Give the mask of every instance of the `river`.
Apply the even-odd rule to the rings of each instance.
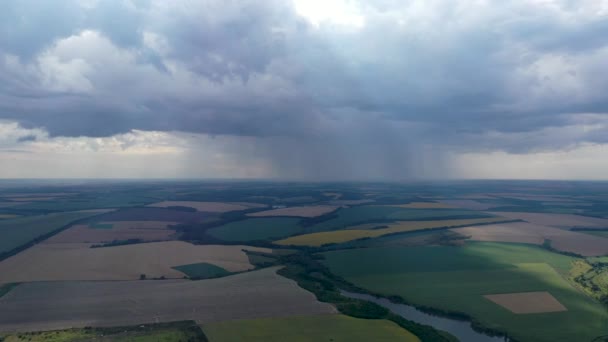
[[[349,298],[360,299],[373,302],[384,307],[406,319],[417,323],[431,326],[435,328],[449,333],[456,337],[463,342],[500,342],[509,341],[504,337],[499,337],[491,336],[475,331],[471,326],[470,322],[447,318],[429,314],[419,310],[413,306],[402,304],[394,303],[387,299],[366,294],[349,292],[341,290],[341,294]]]

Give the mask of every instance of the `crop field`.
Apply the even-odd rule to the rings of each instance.
[[[512,223],[494,224],[483,226],[478,226],[453,229],[453,231],[463,235],[470,236],[472,240],[479,241],[514,242],[535,244],[539,245],[543,244],[545,240],[550,240],[552,247],[561,251],[570,252],[585,256],[599,256],[608,254],[608,239],[601,237],[594,237],[580,232],[576,232],[524,222],[516,222]]]
[[[518,244],[492,243],[478,243],[468,243],[462,247],[393,247],[343,250],[324,253],[326,263],[331,271],[357,285],[383,295],[398,295],[410,303],[451,311],[463,312],[473,317],[487,327],[505,330],[519,340],[544,341],[569,340],[588,341],[598,336],[608,334],[608,313],[602,305],[573,287],[566,278],[574,258],[550,252],[534,246]],[[534,314],[533,320],[527,315],[516,314],[486,299],[484,295],[547,291],[569,311]]]
[[[11,219],[19,217],[19,215],[9,214],[0,214],[0,220],[5,219]]]
[[[232,272],[245,271],[253,268],[247,256],[241,249],[270,253],[270,249],[233,245],[229,246],[217,245],[193,245],[189,243],[178,241],[146,243],[112,247],[96,248],[89,248],[90,244],[39,244],[10,258],[0,262],[0,283],[36,281],[83,280],[126,280],[139,279],[140,275],[144,274],[149,278],[182,278],[184,274],[174,269],[175,266],[204,262],[218,266]]]
[[[363,238],[379,237],[384,235],[428,229],[463,226],[474,224],[488,224],[505,220],[497,216],[492,218],[453,220],[423,221],[402,221],[379,226],[386,226],[385,228],[373,229],[379,224],[366,224],[352,227],[349,229],[300,235],[277,241],[275,243],[281,245],[294,245],[319,246],[331,243],[341,243]],[[357,229],[362,227],[367,229]]]
[[[88,225],[76,225],[44,241],[43,243],[104,243],[116,240],[121,240],[138,239],[142,241],[158,241],[169,240],[175,234],[174,230],[168,228],[168,226],[176,224],[175,222],[151,221],[121,221],[109,223],[111,229],[98,229],[92,228]]]
[[[161,208],[148,207],[146,208],[126,208],[103,215],[98,218],[97,222],[130,221],[161,221],[168,222],[191,223],[196,223],[211,222],[217,220],[217,217],[212,214],[201,212],[190,212]]]
[[[221,226],[212,228],[207,231],[207,234],[216,238],[226,241],[250,241],[274,239],[292,235],[300,232],[303,228],[299,225],[300,219],[294,218],[287,218],[281,217],[279,218],[253,218],[240,221],[231,222]]]
[[[190,278],[195,279],[201,279],[214,278],[229,275],[230,272],[218,266],[208,263],[195,263],[193,264],[183,265],[172,267],[175,269],[183,273]]]
[[[267,206],[267,205],[256,203],[238,202],[234,203],[226,202],[209,202],[187,201],[164,201],[162,202],[154,203],[147,206],[152,207],[158,207],[162,208],[175,207],[187,207],[195,209],[201,212],[207,212],[222,213],[232,211],[238,211],[255,208],[263,208]]]
[[[539,213],[519,212],[494,212],[494,214],[513,219],[521,219],[534,224],[550,226],[561,228],[567,228],[567,229],[579,227],[588,228],[608,228],[608,219],[599,218],[568,214]]]
[[[277,268],[269,268],[221,278],[196,281],[178,280],[156,281],[45,282],[22,284],[0,299],[0,331],[32,331],[80,328],[93,325],[99,327],[133,325],[138,324],[184,320],[193,320],[203,324],[228,320],[294,316],[303,315],[331,314],[337,312],[332,305],[318,302],[312,294],[302,289],[293,281],[282,277],[276,274]]]
[[[485,295],[484,297],[516,314],[523,314],[542,313],[568,311],[567,309],[548,292],[544,291],[539,292],[507,293],[503,294]]]
[[[501,206],[497,204],[487,203],[480,202],[470,199],[461,199],[457,200],[441,200],[438,202],[454,207],[472,210],[487,210],[491,208]]]
[[[35,332],[0,334],[0,339],[6,342],[71,342],[94,341],[131,342],[160,341],[171,342],[204,341],[204,335],[201,329],[195,322],[189,321],[177,322],[121,327],[101,328],[82,328],[59,330]]]
[[[369,199],[363,199],[359,200],[333,200],[329,202],[330,205],[343,206],[359,205],[372,203],[376,201],[375,200]]]
[[[255,342],[308,341],[312,342],[321,341],[404,341],[409,342],[420,341],[417,337],[391,321],[385,320],[374,320],[362,319],[341,315],[320,315],[316,316],[304,316],[284,318],[248,320],[241,320],[206,324],[201,327],[210,341],[250,341]]]
[[[398,205],[390,205],[390,206],[403,208],[418,209],[453,209],[454,207],[450,205],[444,203],[436,202],[412,202],[410,203]]]
[[[306,229],[310,232],[317,232],[328,231],[347,228],[354,225],[375,222],[390,222],[402,220],[417,220],[466,219],[491,217],[491,215],[473,211],[452,209],[419,209],[403,208],[392,206],[360,206],[349,208],[341,209],[336,212],[337,217],[326,221],[320,222]]]
[[[335,211],[339,206],[318,205],[316,206],[300,206],[283,208],[251,213],[246,216],[255,217],[262,217],[283,216],[306,217],[315,217],[319,216]]]
[[[24,217],[13,219],[9,219],[0,221],[0,254],[7,252],[26,244],[40,237],[66,226],[75,221],[99,214],[98,212],[69,212],[67,213],[51,214],[45,215]]]

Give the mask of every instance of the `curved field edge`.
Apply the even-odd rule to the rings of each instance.
[[[333,231],[321,232],[292,236],[282,240],[274,241],[275,244],[286,246],[304,246],[319,247],[324,245],[349,242],[355,240],[379,237],[395,234],[446,229],[502,223],[517,222],[516,221],[499,217],[488,218],[453,220],[412,221],[405,221],[390,223],[383,225],[373,225],[379,228],[372,227],[372,225],[362,225],[366,227],[370,226],[371,229],[356,229],[357,227],[350,229]]]
[[[402,317],[391,312],[387,309],[374,303],[367,301],[345,297],[340,292],[340,288],[362,292],[366,291],[355,286],[330,272],[328,268],[317,261],[317,257],[305,251],[281,256],[278,261],[286,266],[276,273],[286,277],[295,280],[300,287],[314,294],[319,301],[333,304],[341,314],[357,318],[372,319],[385,319],[393,322],[415,335],[422,341],[458,341],[455,337],[445,332],[437,330],[430,326],[420,324],[407,320]]]
[[[319,302],[313,294],[301,288],[292,280],[278,275],[276,267],[218,278],[195,281],[185,280],[90,281],[86,282],[39,282],[22,284],[0,299],[0,332],[56,330],[76,327],[83,328],[87,326],[105,327],[185,320],[193,320],[200,324],[229,320],[325,314],[336,314],[336,308],[328,303]]]
[[[466,245],[485,247],[486,251],[496,253],[486,265],[476,263],[485,255],[465,250],[469,260],[455,260],[454,255],[431,255],[431,259],[419,251],[414,252],[418,257],[409,261],[414,270],[403,273],[394,264],[395,260],[408,260],[407,256],[398,253],[398,248],[375,248],[346,250],[322,253],[326,259],[323,263],[339,278],[344,279],[347,284],[354,284],[355,291],[389,299],[394,302],[412,305],[424,311],[449,317],[470,320],[475,330],[506,336],[514,340],[552,341],[561,339],[580,340],[590,340],[608,333],[608,316],[605,309],[600,303],[581,293],[567,277],[575,258],[550,252],[535,246],[519,244],[474,242]],[[571,311],[557,313],[535,314],[533,320],[530,316],[513,314],[483,298],[481,294],[526,292],[534,290],[545,290],[551,293]],[[332,255],[353,253],[359,261],[356,266],[332,260]],[[423,247],[432,250],[454,251],[464,247],[434,247]],[[527,253],[504,253],[503,249],[526,249]],[[534,260],[536,264],[524,259],[544,256],[546,260]],[[464,263],[468,269],[454,269],[454,265]],[[381,256],[369,254],[374,250],[380,251]],[[435,269],[433,265],[445,265]],[[520,263],[515,266],[506,263]],[[409,247],[401,250],[416,249]]]
[[[210,341],[250,341],[254,342],[293,341],[319,341],[323,340],[352,341],[396,340],[410,342],[419,342],[420,338],[391,321],[383,319],[374,320],[370,319],[363,319],[342,315],[317,315],[315,316],[301,316],[282,318],[228,321],[201,325],[203,330]]]
[[[49,238],[74,225],[88,220],[96,216],[102,215],[106,212],[68,212],[62,213],[23,217],[9,220],[4,220],[0,222],[0,261],[4,260],[32,246]]]

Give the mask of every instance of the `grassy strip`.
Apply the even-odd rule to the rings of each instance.
[[[334,304],[341,313],[352,317],[370,319],[386,319],[392,321],[417,336],[423,341],[457,341],[453,336],[428,326],[409,321],[381,306],[371,302],[349,298],[340,294],[339,288],[363,292],[367,292],[362,289],[356,288],[351,284],[340,278],[330,273],[326,267],[315,260],[313,255],[302,252],[280,257],[281,261],[287,266],[277,272],[281,275],[294,280],[303,288],[315,294],[318,300]]]
[[[13,342],[20,342],[24,341],[37,342],[70,342],[96,340],[121,342],[170,341],[207,342],[208,340],[201,328],[193,321],[180,321],[178,322],[162,323],[141,325],[122,327],[94,328],[88,327],[62,330],[38,332],[17,333],[0,335],[0,341]]]

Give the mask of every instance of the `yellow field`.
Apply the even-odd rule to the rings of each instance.
[[[493,217],[491,218],[470,219],[450,220],[418,221],[403,221],[395,223],[387,224],[387,228],[373,229],[352,229],[306,234],[292,237],[274,242],[277,244],[284,245],[293,245],[320,246],[331,243],[341,243],[362,238],[370,237],[377,237],[389,234],[436,228],[449,227],[456,227],[477,224],[487,224],[506,220],[500,217]],[[366,227],[370,227],[370,223],[362,226]],[[376,227],[382,224],[375,224]]]
[[[455,208],[452,206],[447,204],[435,202],[411,202],[411,203],[396,205],[390,205],[388,206],[404,208],[417,209],[446,209]]]

